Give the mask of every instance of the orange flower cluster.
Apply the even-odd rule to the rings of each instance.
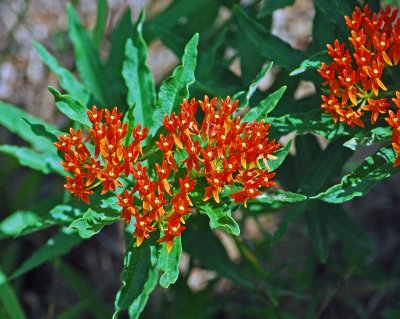
[[[275,174],[269,172],[268,160],[277,159],[273,154],[280,146],[274,140],[269,141],[267,136],[270,125],[261,122],[241,123],[239,116],[232,120],[233,113],[236,109],[238,101],[222,100],[218,109],[216,98],[210,100],[206,96],[204,101],[184,100],[179,114],[166,115],[162,123],[168,132],[165,137],[162,133],[155,144],[162,153],[162,161],[153,167],[143,166],[138,160],[139,156],[144,154],[141,143],[147,136],[148,128],[142,130],[140,125],[132,129],[131,135],[127,135],[128,124],[121,124],[122,113],[118,113],[116,108],[111,111],[94,107],[86,113],[93,127],[84,142],[81,130],[74,131],[71,127],[70,133],[59,137],[59,141],[53,144],[64,154],[65,161],[61,162],[65,170],[72,173],[73,177],[68,177],[65,186],[73,195],[89,204],[89,198],[96,186],[102,185],[101,195],[110,190],[115,191],[116,187],[123,188],[119,178],[131,176],[134,180],[133,187],[117,194],[118,202],[122,209],[121,216],[128,225],[133,217],[135,221],[134,235],[138,246],[157,229],[162,230],[162,236],[157,242],[166,242],[167,251],[171,250],[175,237],[180,236],[185,227],[185,221],[193,206],[189,196],[199,178],[208,183],[204,193],[204,201],[212,198],[219,204],[219,195],[228,185],[230,197],[237,203],[242,202],[261,194],[260,188],[274,185],[273,178]],[[204,118],[200,126],[195,116],[199,104]],[[89,152],[90,147],[83,144],[90,141],[93,145],[93,151]],[[170,184],[180,176],[179,185]]]
[[[371,124],[375,123],[380,113],[386,113],[390,105],[385,97],[380,98],[378,93],[382,90],[386,92],[387,88],[381,77],[385,68],[397,65],[400,59],[400,20],[397,15],[399,9],[393,9],[389,6],[378,14],[370,11],[367,4],[363,10],[357,7],[350,17],[345,17],[346,24],[351,32],[349,39],[351,50],[347,49],[345,44],[335,40],[334,45],[328,45],[328,53],[334,61],[328,65],[323,63],[318,72],[325,80],[324,85],[329,86],[330,94],[322,96],[323,103],[322,107],[326,113],[331,113],[334,121],[345,122],[352,126],[356,125],[363,128],[364,124],[361,118],[365,111],[371,112]]]
[[[398,64],[400,60],[400,21],[397,8],[392,9],[389,5],[385,10],[380,10],[379,14],[371,11],[366,4],[363,9],[356,7],[351,17],[345,16],[345,22],[351,33],[349,40],[351,46],[348,50],[345,44],[335,40],[334,45],[327,45],[328,53],[333,60],[329,65],[324,62],[318,72],[326,81],[322,84],[329,87],[329,95],[322,95],[323,104],[321,106],[326,112],[331,114],[334,122],[340,121],[352,126],[365,127],[362,118],[365,112],[371,112],[370,124],[375,124],[380,114],[385,114],[389,111],[389,118],[385,118],[386,122],[394,129],[392,136],[392,144],[398,156],[394,166],[400,165],[400,136],[398,129],[399,111],[396,116],[393,111],[389,110],[393,106],[400,108],[400,92],[396,91],[396,98],[389,99],[393,91],[387,89],[388,81],[392,75],[384,70]]]

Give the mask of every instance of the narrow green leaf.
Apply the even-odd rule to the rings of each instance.
[[[255,203],[264,203],[273,204],[278,202],[279,203],[293,203],[305,201],[308,198],[305,195],[281,190],[278,190],[271,193],[265,193],[257,197],[257,199],[253,200],[248,200],[248,204]]]
[[[164,243],[160,246],[158,262],[158,267],[163,273],[160,279],[160,285],[165,288],[168,288],[170,285],[175,283],[178,278],[179,274],[179,268],[180,258],[182,253],[182,249],[181,236],[174,238],[174,243],[170,252],[167,251]]]
[[[107,0],[98,0],[97,3],[97,11],[96,22],[92,35],[93,43],[95,48],[99,49],[100,47],[104,32],[107,20]]]
[[[31,144],[35,149],[44,151],[48,149],[48,139],[32,134],[32,131],[28,128],[27,130],[27,124],[24,119],[32,124],[41,125],[49,132],[55,134],[58,132],[57,128],[32,115],[29,114],[15,106],[10,104],[5,103],[0,100],[0,125],[3,126],[10,131],[16,134],[24,140]]]
[[[138,247],[133,247],[133,243],[129,246],[126,252],[124,262],[124,267],[121,274],[122,286],[116,295],[115,304],[115,312],[113,318],[118,318],[118,313],[123,310],[128,308],[142,293],[149,276],[150,262],[151,253],[150,246],[150,240],[146,240]]]
[[[306,57],[304,53],[299,50],[293,48],[287,43],[265,30],[263,26],[247,15],[239,6],[235,6],[234,11],[239,23],[240,28],[244,31],[247,36],[257,47],[261,55],[272,61],[277,65],[282,67],[290,71],[296,68]]]
[[[104,105],[108,103],[113,103],[112,99],[108,99],[107,80],[104,74],[102,64],[97,51],[83,26],[82,25],[72,5],[68,4],[67,8],[69,36],[74,48],[76,64],[85,85],[99,102]]]
[[[33,211],[27,210],[19,210],[3,219],[0,223],[0,240],[6,238],[18,235],[21,231],[30,225],[34,224],[41,220],[41,216]]]
[[[7,154],[17,159],[20,164],[29,168],[43,172],[44,174],[48,174],[52,172],[56,172],[59,174],[64,176],[66,173],[59,164],[59,158],[53,153],[41,153],[27,147],[23,147],[12,145],[0,145],[0,152]]]
[[[305,60],[301,62],[301,63],[297,68],[290,72],[290,76],[295,76],[305,72],[310,69],[312,70],[316,70],[320,68],[321,66],[321,62],[325,62],[330,58],[327,54],[326,50],[325,50],[314,54]]]
[[[154,290],[156,287],[158,279],[158,270],[156,267],[152,267],[149,271],[149,274],[148,279],[144,287],[143,291],[133,302],[130,306],[129,309],[129,318],[132,319],[139,319],[140,314],[141,314],[145,307],[148,301],[150,295]]]
[[[312,246],[315,252],[319,259],[322,263],[326,263],[328,257],[329,237],[328,229],[327,224],[327,214],[324,205],[316,205],[310,210],[306,210],[305,217],[307,224],[309,236]]]
[[[335,38],[335,24],[330,17],[320,10],[319,6],[314,6],[315,10],[315,15],[313,21],[313,27],[311,48],[311,52],[324,51],[327,57],[326,44],[329,43],[333,43]]]
[[[76,233],[67,228],[62,228],[61,231],[47,241],[45,245],[38,249],[29,257],[23,262],[21,266],[14,271],[10,278],[12,280],[41,265],[46,262],[53,260],[58,257],[62,256],[66,254],[74,247],[80,244],[82,240]]]
[[[240,102],[240,106],[244,107],[249,105],[249,103],[250,99],[256,90],[261,81],[262,81],[271,68],[273,64],[274,63],[270,62],[263,66],[263,67],[256,77],[251,83],[247,91],[247,92],[242,91],[232,97],[232,99],[237,99],[241,97],[243,95],[245,96],[243,100],[241,101]]]
[[[266,119],[268,114],[273,111],[273,110],[276,106],[281,98],[286,89],[286,85],[282,87],[269,95],[259,103],[259,105],[250,109],[243,117],[242,121],[250,122],[255,121],[259,121],[262,119]]]
[[[275,160],[269,160],[268,163],[271,169],[270,171],[272,172],[276,170],[283,162],[285,158],[286,158],[288,154],[292,144],[292,140],[291,140],[282,148],[281,148],[274,153],[273,155],[274,155],[278,158]]]
[[[41,59],[57,77],[62,88],[82,102],[85,106],[89,101],[90,95],[88,91],[75,77],[70,71],[60,65],[56,58],[49,53],[39,42],[33,41],[34,46]]]
[[[191,223],[192,227],[188,225],[187,229],[183,235],[183,242],[185,249],[190,255],[191,257],[200,261],[206,268],[217,271],[222,276],[236,284],[247,289],[253,289],[254,285],[245,273],[242,272],[237,265],[230,260],[224,248],[216,236],[209,229],[207,225],[200,225],[200,220],[197,220],[196,223]]]
[[[147,57],[147,47],[142,35],[141,31],[144,18],[144,11],[142,11],[135,28],[135,41],[128,39],[125,48],[125,60],[123,66],[122,73],[128,88],[127,105],[128,103],[129,108],[134,108],[135,125],[139,123],[147,127],[151,126],[156,99],[156,95],[153,77],[146,63]]]
[[[194,74],[196,65],[197,53],[197,48],[199,36],[195,34],[185,47],[185,51],[182,60],[182,65],[177,67],[174,71],[171,77],[167,78],[160,87],[158,98],[157,107],[153,116],[153,123],[149,134],[153,135],[161,125],[161,123],[164,118],[164,114],[170,115],[173,111],[177,111],[181,102],[189,97],[189,90],[188,88],[190,84],[194,83],[195,79],[195,75]]]
[[[376,127],[369,131],[362,131],[343,144],[344,146],[349,148],[352,150],[356,150],[362,146],[370,146],[375,143],[390,140],[392,133],[392,129],[389,127]]]
[[[340,184],[335,185],[323,192],[313,197],[314,198],[330,203],[342,203],[351,200],[352,198],[366,195],[375,184],[385,178],[392,176],[400,170],[398,168],[392,167],[397,155],[392,148],[381,148],[378,152],[364,160],[358,168],[343,177]]]
[[[98,233],[99,233],[104,226],[112,224],[120,219],[119,214],[115,210],[111,209],[102,209],[99,207],[95,207],[94,209],[88,208],[81,218],[74,220],[70,225],[70,227],[77,230],[79,234],[82,238],[89,238]]]
[[[264,0],[262,8],[259,11],[257,18],[262,18],[267,16],[273,13],[275,10],[280,9],[284,7],[293,5],[294,1],[295,0],[283,0],[279,1],[269,0]]]
[[[88,126],[92,125],[91,124],[87,116],[87,108],[78,100],[69,95],[62,95],[58,90],[53,87],[49,86],[48,89],[54,97],[57,108],[69,118],[82,124]]]
[[[5,310],[7,314],[7,319],[25,319],[27,318],[14,290],[11,285],[7,282],[7,278],[0,268],[0,304]]]
[[[199,212],[208,216],[209,218],[209,224],[211,229],[219,229],[227,233],[237,236],[240,234],[240,230],[239,226],[236,222],[231,215],[231,210],[228,205],[222,203],[217,205],[212,202],[207,202],[198,206]]]

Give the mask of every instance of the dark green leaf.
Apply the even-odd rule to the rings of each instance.
[[[291,140],[287,142],[287,144],[282,148],[281,148],[274,153],[272,154],[278,158],[275,160],[270,160],[268,161],[270,168],[270,170],[268,170],[272,172],[274,171],[281,165],[288,154],[292,144],[292,140]]]
[[[80,123],[84,125],[91,126],[91,124],[87,116],[87,108],[78,100],[69,95],[62,95],[58,90],[53,87],[49,86],[48,90],[53,94],[57,108],[69,118]]]
[[[57,315],[56,319],[74,319],[82,317],[86,309],[84,302],[81,302],[71,306],[58,315]]]
[[[37,52],[42,60],[58,78],[60,83],[61,88],[62,88],[82,102],[85,106],[89,101],[90,95],[88,91],[75,77],[70,71],[62,67],[54,56],[53,56],[39,43],[34,41],[33,44]]]
[[[262,119],[267,119],[267,115],[273,110],[278,103],[286,89],[285,85],[281,88],[267,96],[267,97],[260,102],[258,106],[252,108],[243,116],[242,121],[246,122],[259,121]]]
[[[7,278],[0,268],[0,303],[4,308],[6,312],[8,319],[25,319],[27,318],[21,305],[14,290],[11,285],[7,282]]]
[[[150,130],[149,134],[154,134],[160,126],[165,114],[170,115],[173,111],[177,111],[181,102],[189,97],[189,92],[188,88],[190,84],[194,83],[195,79],[194,73],[195,71],[197,55],[198,34],[195,34],[185,47],[185,52],[182,58],[182,65],[177,67],[174,71],[171,77],[170,77],[164,81],[160,88],[158,98],[157,107],[154,113],[153,120],[153,124]]]
[[[167,251],[165,243],[163,243],[160,247],[158,262],[158,267],[163,273],[160,279],[160,285],[165,288],[169,288],[169,285],[174,284],[178,278],[179,274],[179,267],[180,259],[182,252],[182,248],[181,237],[175,237],[173,246],[170,252]]]
[[[392,167],[397,155],[392,148],[381,148],[378,152],[364,160],[358,168],[342,178],[341,183],[333,186],[327,190],[313,197],[320,200],[331,203],[342,203],[351,200],[352,198],[366,195],[373,186],[382,179],[392,176],[400,170],[398,168]]]
[[[31,256],[27,258],[19,268],[17,268],[10,277],[10,279],[14,279],[39,266],[46,262],[53,260],[56,258],[66,254],[74,247],[80,244],[82,240],[76,233],[67,228],[62,228],[61,231],[47,241],[45,245],[35,251]]]
[[[209,218],[209,224],[211,229],[219,229],[227,233],[237,236],[240,234],[240,230],[239,226],[236,222],[231,215],[231,210],[228,205],[220,203],[218,205],[213,202],[208,202],[204,204],[198,205],[198,209],[200,213],[206,214]]]
[[[247,15],[240,7],[236,6],[234,10],[240,26],[244,31],[247,36],[257,47],[260,53],[266,58],[272,61],[277,65],[282,67],[290,71],[296,68],[306,58],[303,52],[293,48],[287,43],[265,30],[262,25],[261,25]]]
[[[306,211],[305,217],[307,224],[309,236],[311,242],[314,250],[319,259],[322,263],[326,262],[328,257],[329,235],[327,225],[327,214],[324,205],[316,205],[311,209]]]
[[[276,10],[284,7],[293,5],[294,1],[295,0],[282,0],[278,1],[274,0],[264,0],[263,5],[259,12],[257,16],[258,18],[262,18],[267,16],[271,14]]]
[[[123,310],[128,308],[142,293],[149,276],[150,262],[151,253],[150,246],[150,240],[146,240],[138,247],[133,247],[133,243],[129,246],[126,252],[124,262],[124,267],[121,274],[122,286],[116,295],[115,304],[115,312],[113,317],[114,319],[118,318],[118,313]]]
[[[335,24],[326,14],[322,12],[318,6],[315,6],[315,14],[313,22],[313,33],[311,47],[311,52],[324,51],[327,57],[326,44],[329,43],[333,43],[335,38]]]
[[[107,20],[107,0],[98,0],[97,3],[97,11],[96,24],[94,28],[92,36],[93,40],[93,44],[95,48],[99,49],[100,47],[104,32]]]
[[[108,91],[107,80],[104,74],[102,64],[97,51],[88,35],[86,30],[83,27],[76,13],[71,4],[68,4],[67,8],[68,16],[68,22],[69,36],[74,47],[76,64],[84,83],[87,88],[89,88],[94,97],[102,104],[113,103],[112,98],[108,99]]]
[[[144,18],[144,12],[143,10],[136,25],[135,36],[135,42],[128,38],[125,49],[125,59],[122,72],[128,89],[127,103],[130,108],[134,107],[134,112],[135,124],[141,123],[143,125],[148,127],[151,126],[156,99],[156,95],[153,77],[146,63],[147,55],[147,47],[141,33],[141,30]]]

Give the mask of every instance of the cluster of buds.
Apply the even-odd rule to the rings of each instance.
[[[153,167],[145,166],[138,160],[147,158],[140,143],[147,137],[148,128],[142,130],[140,125],[132,129],[131,134],[127,134],[128,124],[122,124],[121,115],[115,107],[111,112],[105,109],[98,110],[95,106],[87,114],[92,126],[87,138],[83,140],[82,131],[70,129],[70,133],[59,137],[59,141],[53,144],[64,154],[65,161],[61,162],[66,171],[71,172],[73,177],[68,176],[65,186],[73,195],[89,204],[89,198],[96,186],[102,185],[101,195],[111,190],[115,192],[122,188],[121,178],[125,177],[133,179],[133,186],[116,195],[122,209],[121,217],[128,224],[134,220],[136,242],[138,247],[153,232],[159,229],[162,235],[158,242],[165,242],[168,252],[172,248],[175,237],[180,236],[185,227],[185,221],[192,210],[193,204],[190,197],[198,180],[203,180],[206,184],[203,200],[212,198],[219,204],[220,193],[225,189],[230,197],[237,203],[246,203],[247,199],[254,198],[261,193],[260,188],[276,184],[272,179],[275,175],[270,169],[268,162],[277,158],[272,154],[280,147],[274,140],[270,141],[267,136],[270,125],[261,122],[241,123],[240,117],[232,118],[239,101],[221,100],[218,107],[216,98],[210,100],[206,96],[204,101],[184,100],[179,114],[166,115],[162,123],[167,131],[166,135],[160,134],[155,144],[162,154],[162,160]],[[200,114],[204,117],[201,126],[195,116]],[[92,153],[89,147],[84,145],[90,141],[93,146]],[[197,114],[199,104],[202,111]],[[173,184],[178,179],[179,185]]]
[[[363,116],[366,112],[370,112],[370,118],[371,124],[375,124],[380,114],[386,114],[390,108],[398,104],[389,98],[394,94],[388,85],[392,75],[386,70],[397,65],[400,60],[400,20],[398,16],[398,9],[388,6],[385,10],[381,9],[379,13],[372,12],[366,4],[363,9],[356,7],[351,17],[345,16],[345,22],[350,31],[349,43],[350,49],[345,44],[335,40],[333,45],[327,44],[329,56],[334,60],[329,64],[323,63],[318,72],[325,81],[323,85],[329,87],[329,93],[322,96],[322,107],[326,113],[330,113],[334,121],[344,122],[353,127],[355,126],[364,127]],[[394,115],[393,111],[386,120],[389,124]],[[396,152],[400,155],[399,150],[395,148]],[[398,145],[396,141],[392,143]]]

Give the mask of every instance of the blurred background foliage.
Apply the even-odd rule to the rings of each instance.
[[[377,184],[367,196],[339,205],[316,201],[276,207],[262,202],[249,204],[249,212],[234,212],[243,233],[238,238],[219,232],[211,233],[203,216],[193,217],[182,239],[184,249],[178,282],[168,289],[156,288],[144,310],[144,318],[400,318],[400,218],[398,207],[400,197],[399,176],[394,176]],[[143,26],[143,36],[149,47],[149,64],[158,86],[179,62],[184,46],[197,31],[200,35],[196,80],[190,91],[192,97],[233,95],[241,91],[246,91],[268,61],[275,62],[272,71],[258,83],[249,105],[256,105],[265,96],[285,85],[286,92],[271,116],[277,118],[289,113],[319,114],[321,80],[313,68],[289,76],[308,57],[318,55],[334,38],[346,39],[343,16],[350,13],[357,1],[291,0],[279,1],[261,0],[135,1],[109,0],[107,11],[98,11],[97,1],[71,1],[86,27],[92,30],[98,46],[92,60],[102,59],[102,73],[96,75],[110,88],[103,97],[95,96],[88,103],[126,108],[126,91],[120,74],[126,39],[133,36],[133,27],[142,5],[146,5],[146,19]],[[23,237],[13,238],[33,212],[43,216],[64,197],[62,177],[21,167],[12,157],[0,153],[0,284],[0,318],[111,318],[115,293],[119,289],[124,250],[122,225],[118,223],[104,228],[101,233],[82,243],[79,237],[71,246],[63,245],[62,234],[52,227]],[[67,28],[66,2],[45,0],[1,0],[0,8],[0,98],[60,127],[65,127],[69,122],[56,109],[47,85],[57,86],[57,79],[40,60],[32,44],[33,39],[41,43],[67,68],[77,75],[79,70]],[[346,139],[336,136],[334,130],[318,130],[318,124],[314,129],[320,136],[308,133],[310,127],[299,129],[291,152],[277,173],[281,189],[313,195],[340,181],[340,176],[352,171],[366,156],[376,151],[376,146],[360,147],[354,154],[341,146]],[[40,247],[53,245],[55,239],[65,250],[55,252],[49,263],[36,256],[37,267],[19,268]],[[27,145],[20,137],[0,127],[0,144]],[[274,138],[293,131],[292,126],[271,132]],[[104,18],[104,26],[95,25],[96,15]],[[367,1],[372,9],[379,9],[379,1]],[[328,144],[323,136],[337,139]],[[4,279],[13,274],[9,283]]]

